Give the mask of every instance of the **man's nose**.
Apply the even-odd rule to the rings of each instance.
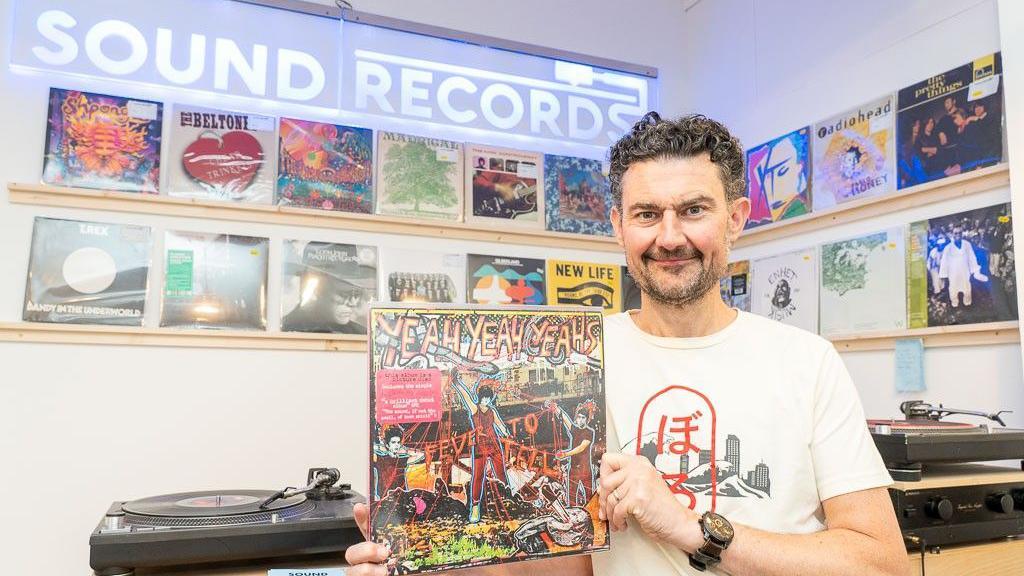
[[[687,244],[688,240],[685,234],[684,225],[682,221],[677,215],[674,210],[666,210],[663,213],[659,228],[656,244],[662,249],[671,251]]]

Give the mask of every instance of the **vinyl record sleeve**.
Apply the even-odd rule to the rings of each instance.
[[[642,292],[630,273],[627,266],[621,266],[620,274],[622,287],[622,311],[627,312],[631,310],[640,310],[642,303]]]
[[[751,212],[746,225],[747,229],[784,220],[811,212],[811,166],[809,128],[804,127],[747,150],[747,193],[751,203]]]
[[[620,275],[621,265],[592,263],[558,260],[547,260],[547,279],[548,303],[554,305],[578,305],[599,307],[607,314],[617,313],[622,309],[622,287]]]
[[[748,260],[729,263],[725,276],[720,279],[720,290],[723,301],[729,306],[744,311],[750,312],[751,281],[750,264]]]
[[[266,330],[266,314],[268,239],[236,235],[170,231],[165,234],[163,295],[160,326],[167,327],[208,328],[247,330]]]
[[[277,160],[277,121],[274,117],[194,107],[175,106],[172,116],[167,160],[168,170],[167,195],[174,197],[267,204],[273,204],[276,182]]]
[[[372,307],[369,359],[369,466],[370,541],[390,544],[393,560],[388,573],[412,574],[592,552],[609,549],[608,525],[598,517],[599,460],[606,448],[604,385],[603,325],[600,311],[578,307],[400,306],[382,304]]]
[[[359,334],[367,334],[366,320],[370,303],[377,299],[377,248],[372,246],[291,240],[284,241],[281,304],[281,331]]]
[[[816,248],[812,248],[778,256],[755,260],[751,263],[752,285],[751,312],[816,333],[818,332],[818,294],[819,286]]]
[[[378,145],[377,175],[378,203],[377,213],[384,215],[459,221],[463,216],[462,204],[464,183],[463,168],[463,144],[449,140],[382,131],[378,131]]]
[[[543,184],[543,154],[532,152],[467,143],[465,157],[466,222],[471,222],[521,226],[543,229],[543,202],[544,194],[539,189]]]
[[[467,259],[467,299],[470,303],[485,304],[543,305],[546,301],[545,280],[545,260],[515,257],[468,254]]]
[[[150,227],[36,217],[34,225],[23,312],[24,321],[131,326],[143,326],[152,243]]]
[[[815,212],[857,199],[882,195],[896,190],[895,117],[894,98],[891,94],[818,123],[814,127],[812,137],[813,165],[813,205]]]
[[[373,133],[370,129],[281,117],[279,128],[279,164],[277,188],[277,201],[279,205],[335,211],[372,213],[374,202]]]
[[[821,289],[820,296],[820,312],[821,334],[826,336],[877,331],[896,331],[907,327],[906,269],[904,231],[899,227],[838,242],[824,244],[820,248]]]
[[[128,192],[158,193],[160,185],[160,160],[163,105],[158,102],[55,88],[50,88],[42,182],[47,184]]]
[[[448,253],[390,247],[380,247],[381,293],[380,299],[384,301],[414,303],[433,303],[444,304],[465,302],[466,255],[462,254]]]
[[[544,170],[545,220],[547,230],[602,236],[612,236],[613,232],[609,218],[612,205],[611,191],[606,168],[600,160],[545,154]]]

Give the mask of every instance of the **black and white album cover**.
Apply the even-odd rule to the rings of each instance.
[[[24,321],[64,323],[142,326],[150,259],[151,235],[149,227],[45,218],[38,216],[35,220],[23,311]]]
[[[281,300],[282,310],[281,331],[356,334],[367,334],[368,305],[377,297],[377,248],[370,246],[291,240],[284,241],[282,292]]]

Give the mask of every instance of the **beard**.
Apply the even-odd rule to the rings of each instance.
[[[661,304],[680,307],[690,305],[700,300],[711,290],[718,288],[720,279],[727,268],[713,257],[706,263],[702,252],[692,248],[683,248],[672,251],[667,251],[657,248],[653,248],[642,254],[640,266],[628,266],[630,274],[641,291],[649,297]],[[673,259],[690,259],[690,264],[698,267],[695,275],[690,281],[678,286],[663,286],[658,284],[650,267],[650,260],[671,260]]]

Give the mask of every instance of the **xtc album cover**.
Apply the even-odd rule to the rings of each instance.
[[[281,304],[281,331],[357,334],[367,334],[366,320],[370,303],[377,299],[377,249],[371,246],[290,240],[284,242]]]
[[[544,175],[545,221],[547,230],[595,235],[609,236],[613,234],[609,216],[612,205],[610,186],[606,171],[599,160],[555,155],[544,155]]]
[[[276,181],[277,155],[276,119],[272,117],[200,108],[176,106],[172,115],[169,150],[167,193],[173,197],[234,201],[267,204],[273,204]]]
[[[369,129],[294,119],[281,118],[279,130],[279,168],[277,184],[277,203],[281,205],[345,212],[372,213],[374,203],[373,132]]]
[[[1003,157],[1003,104],[1001,54],[997,52],[902,89],[898,93],[897,143],[899,150],[899,189],[1000,163]]]
[[[757,260],[751,263],[752,287],[751,312],[816,333],[818,332],[818,293],[819,283],[817,271],[817,257],[815,248]]]
[[[598,518],[598,465],[606,447],[602,314],[581,308],[525,307],[401,307],[385,305],[371,307],[370,362],[370,540],[390,545],[389,574],[412,574],[607,550],[609,542],[607,524]]]
[[[36,322],[141,326],[143,321],[150,263],[151,237],[150,227],[55,219],[36,217],[34,225],[22,320]]]
[[[474,144],[467,144],[466,155],[467,222],[496,222],[519,224],[534,227],[542,227],[543,195],[538,193],[538,184],[543,182],[542,176],[543,154]]]
[[[720,290],[723,301],[729,306],[746,312],[750,312],[750,296],[752,287],[750,281],[750,264],[748,260],[729,263],[726,273],[720,280]]]
[[[752,228],[808,213],[811,207],[810,190],[810,150],[809,129],[805,127],[748,150],[747,157],[748,196],[751,202],[751,212],[745,228]]]
[[[895,113],[892,94],[816,124],[813,130],[813,206],[815,211],[835,206],[855,199],[880,195],[895,191]]]
[[[158,193],[160,178],[160,148],[162,124],[162,103],[69,90],[50,88],[48,121],[42,181],[46,184],[132,192]]]
[[[908,312],[910,328],[1015,320],[1018,316],[1011,211],[1010,204],[1006,203],[911,223],[907,241]]]
[[[547,260],[547,300],[550,305],[577,305],[599,307],[607,314],[616,313],[622,309],[621,290],[620,265],[554,260]]]
[[[630,273],[627,266],[621,266],[620,272],[621,284],[621,289],[622,311],[637,310],[641,308],[642,300],[642,292]]]
[[[525,258],[468,254],[467,259],[467,299],[469,303],[494,305],[499,304],[542,305],[546,303],[545,280],[545,260]]]
[[[380,299],[393,302],[418,303],[437,303],[444,304],[465,302],[466,255],[460,254],[448,253],[390,247],[381,247],[380,252],[380,267],[383,284]]]
[[[463,147],[461,143],[435,138],[380,131],[378,135],[378,173],[377,177],[378,201],[377,214],[458,221],[462,219],[463,165]]]
[[[825,336],[876,331],[892,331],[907,328],[906,269],[904,234],[902,229],[896,228],[843,241],[824,244],[820,249],[821,292],[820,297],[820,333]]]
[[[263,238],[221,234],[182,232],[167,232],[165,236],[165,255],[164,284],[160,325],[164,327],[204,328],[266,330],[268,250],[268,238]]]

